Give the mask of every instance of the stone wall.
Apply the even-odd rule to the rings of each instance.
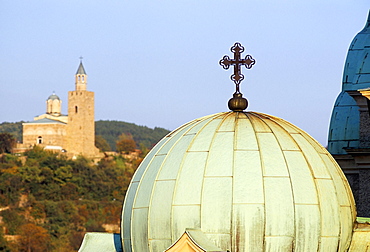
[[[23,124],[23,144],[27,146],[31,146],[39,144],[39,139],[41,139],[41,144],[44,146],[48,145],[57,146],[62,146],[62,147],[66,145],[67,125],[55,123],[56,124]]]

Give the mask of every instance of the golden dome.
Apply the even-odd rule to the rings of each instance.
[[[180,127],[166,136],[155,146],[142,163],[135,174],[125,198],[121,229],[124,251],[163,251],[179,239],[187,228],[200,229],[210,241],[223,250],[238,251],[345,251],[349,246],[356,214],[352,192],[340,168],[325,148],[299,128],[279,118],[255,112],[226,112],[199,118]]]

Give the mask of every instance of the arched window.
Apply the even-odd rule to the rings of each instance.
[[[82,81],[84,81],[84,76],[82,76]]]
[[[81,76],[79,74],[78,77],[78,81],[80,81]]]
[[[40,144],[42,144],[42,137],[40,135],[37,139],[37,143]]]
[[[78,106],[75,106],[75,113],[78,113]]]

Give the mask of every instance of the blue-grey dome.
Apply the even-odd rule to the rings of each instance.
[[[53,94],[49,96],[47,100],[60,100],[60,99],[54,92]]]
[[[336,101],[334,106],[329,129],[328,146],[328,151],[332,154],[347,154],[343,148],[358,148],[359,144],[359,129],[360,117],[358,107],[354,99],[346,92],[342,91],[339,95]]]
[[[348,51],[347,57],[344,68],[343,77],[343,83],[342,90],[345,91],[355,90],[367,88],[370,86],[370,28],[370,11],[369,16],[366,24],[363,30],[358,33],[354,38],[352,42]]]

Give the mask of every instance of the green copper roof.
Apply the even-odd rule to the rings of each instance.
[[[342,89],[343,91],[356,90],[370,87],[370,30],[370,10],[369,15],[366,23],[364,28],[355,36],[349,48],[345,64],[343,76],[343,84]]]
[[[346,154],[345,148],[359,148],[359,139],[360,121],[359,108],[354,99],[345,91],[354,91],[370,87],[370,12],[365,26],[354,38],[349,48],[343,72],[342,91],[338,96],[333,109],[329,128],[328,143],[328,149],[331,154]]]
[[[77,69],[76,76],[78,74],[82,74],[86,75],[86,73],[82,63],[82,60],[79,65],[78,70]]]
[[[124,203],[121,228],[124,252],[161,252],[173,244],[188,228],[199,229],[216,246],[225,251],[347,251],[351,237],[356,211],[350,188],[340,168],[328,151],[301,129],[279,118],[255,112],[224,112],[196,119],[180,127],[166,136],[150,151],[137,170],[130,184]]]
[[[343,148],[359,148],[359,132],[360,116],[359,109],[354,99],[346,92],[342,91],[339,95],[335,103],[333,110],[329,129],[328,142],[328,151],[332,154],[346,154],[346,152]]]

